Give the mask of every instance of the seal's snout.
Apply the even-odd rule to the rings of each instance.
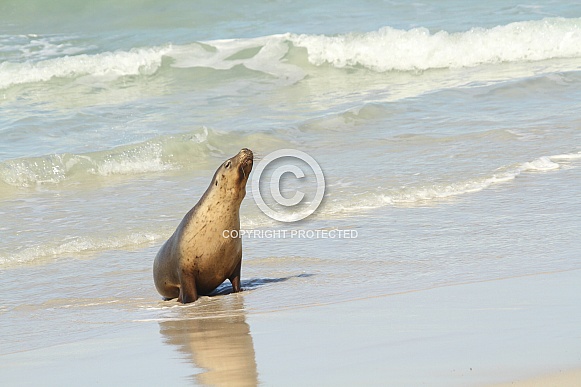
[[[244,148],[239,152],[239,156],[241,159],[241,163],[244,164],[251,164],[253,160],[253,153],[250,149],[246,148]]]
[[[253,157],[253,153],[250,149],[246,148],[243,148],[239,153],[248,157],[252,159]]]
[[[237,156],[239,164],[239,168],[241,172],[241,177],[245,180],[248,176],[252,169],[253,165],[253,152],[247,148],[243,148],[238,154]]]

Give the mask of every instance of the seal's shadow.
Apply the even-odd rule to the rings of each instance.
[[[302,274],[278,278],[254,278],[246,280],[241,280],[241,286],[243,291],[251,291],[253,290],[269,284],[276,283],[284,282],[294,278],[306,278],[314,276],[316,274],[307,274]],[[232,287],[229,281],[225,281],[217,288],[209,294],[210,297],[222,295],[227,295],[232,293]]]

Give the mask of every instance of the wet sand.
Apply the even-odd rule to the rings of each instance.
[[[0,385],[190,385],[325,385],[464,386],[514,385],[519,386],[576,386],[581,382],[581,270],[569,271],[442,287],[398,294],[353,294],[353,300],[266,312],[253,312],[253,291],[212,297],[197,307],[171,307],[173,316],[155,321],[130,321],[113,327],[109,333],[70,343],[0,356]],[[269,289],[276,298],[277,285],[273,284]]]
[[[578,370],[561,371],[557,373],[529,379],[517,380],[512,382],[495,385],[494,387],[545,387],[549,386],[562,387],[577,387],[581,385],[581,369],[576,369]]]

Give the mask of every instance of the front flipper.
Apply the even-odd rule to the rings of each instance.
[[[180,302],[184,304],[194,302],[199,298],[196,288],[195,280],[193,276],[183,272],[180,281],[180,293],[178,298],[178,302]]]
[[[241,265],[242,261],[240,258],[240,260],[234,271],[230,277],[229,278],[230,281],[232,285],[233,290],[234,294],[241,291],[241,284],[240,280],[241,270]]]

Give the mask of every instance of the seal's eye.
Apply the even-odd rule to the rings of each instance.
[[[231,162],[229,159],[225,164],[225,168],[228,168],[226,169],[230,168],[231,164]]]

